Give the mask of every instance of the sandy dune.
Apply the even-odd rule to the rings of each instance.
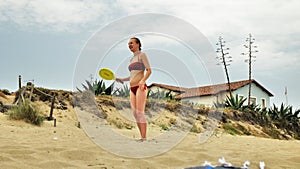
[[[1,131],[0,140],[0,156],[1,168],[31,169],[38,168],[48,169],[59,168],[144,168],[182,168],[200,165],[205,161],[209,161],[214,164],[218,164],[218,160],[221,156],[236,166],[240,166],[247,160],[251,161],[250,168],[258,168],[259,161],[264,161],[267,169],[295,169],[300,168],[300,141],[288,141],[260,138],[249,136],[233,136],[221,133],[213,136],[203,144],[199,144],[199,135],[190,133],[178,144],[167,152],[147,158],[131,158],[119,156],[105,150],[99,146],[91,139],[87,135],[82,128],[78,128],[76,125],[77,120],[72,111],[57,111],[55,112],[57,117],[57,127],[53,127],[53,121],[45,121],[43,125],[39,127],[31,125],[21,121],[12,121],[7,119],[7,115],[0,113],[0,127]],[[127,139],[119,140],[120,144],[125,144],[124,140],[130,141],[138,147],[145,146],[150,143],[143,143],[137,142],[133,139]],[[130,130],[123,129],[119,132],[128,133],[138,134],[136,129]],[[151,135],[151,128],[149,128],[149,135]],[[159,140],[154,144],[160,144]],[[108,134],[106,137],[111,138]],[[118,151],[122,152],[122,148]]]
[[[137,128],[129,129],[119,129],[106,124],[104,129],[98,123],[100,119],[93,121],[94,115],[84,112],[78,113],[71,107],[67,110],[61,110],[55,109],[54,116],[57,120],[57,125],[55,128],[53,121],[46,121],[40,126],[36,126],[20,121],[9,120],[7,115],[0,113],[0,158],[1,168],[6,169],[57,169],[64,168],[110,169],[114,168],[133,169],[148,169],[166,168],[177,169],[202,165],[206,160],[214,164],[218,164],[218,159],[223,157],[229,162],[236,166],[241,166],[247,160],[251,161],[250,168],[253,169],[258,168],[259,162],[264,161],[266,165],[266,169],[296,169],[300,168],[300,140],[281,140],[262,138],[251,136],[234,136],[219,132],[211,137],[203,144],[199,144],[199,135],[194,133],[189,133],[183,136],[173,131],[166,133],[156,126],[148,125],[148,134],[149,138],[147,142],[137,142],[136,139],[139,134]],[[41,102],[39,107],[45,114],[49,113],[49,107]],[[184,138],[174,143],[174,134]],[[4,102],[13,102],[12,98],[5,99],[0,98]],[[81,128],[78,128],[78,117],[81,121]],[[89,132],[85,131],[90,127]],[[103,145],[99,144],[99,140]]]

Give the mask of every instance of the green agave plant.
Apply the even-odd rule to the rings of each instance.
[[[225,107],[227,107],[231,108],[235,110],[244,110],[245,106],[243,106],[243,105],[246,100],[246,98],[241,98],[239,99],[237,94],[236,93],[235,97],[231,96],[227,96],[227,99],[225,101]]]
[[[271,119],[281,123],[282,125],[286,126],[290,124],[299,124],[299,122],[300,116],[299,118],[300,109],[297,110],[293,112],[292,106],[286,106],[282,103],[280,107],[277,107],[274,103],[272,108],[269,108],[268,113],[268,115]]]
[[[166,99],[174,100],[175,99],[171,92],[172,91],[160,91],[159,88],[157,92],[153,92],[152,90],[149,90],[147,96],[148,98],[159,99],[163,100]]]
[[[88,91],[92,91],[96,96],[104,94],[105,95],[112,95],[112,94],[114,87],[114,83],[113,83],[108,87],[106,89],[106,86],[104,82],[102,81],[104,80],[97,80],[97,79],[92,83],[87,80],[85,80],[86,84],[87,85],[83,84],[82,85],[84,89],[84,90]],[[80,92],[81,92],[83,91],[78,88],[76,89]]]
[[[129,97],[130,93],[130,87],[129,89],[128,85],[123,85],[123,87],[121,88],[116,88],[113,94],[113,95],[123,97]]]

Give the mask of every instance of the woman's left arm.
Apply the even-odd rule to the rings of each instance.
[[[152,72],[151,68],[146,68],[146,72],[145,76],[141,79],[141,81],[146,82],[146,81],[150,76]]]
[[[142,53],[141,58],[144,65],[145,65],[146,73],[142,79],[141,79],[140,83],[141,85],[145,84],[146,81],[150,76],[152,72],[152,70],[151,70],[149,62],[147,57],[145,53]],[[141,84],[142,83],[144,84]]]

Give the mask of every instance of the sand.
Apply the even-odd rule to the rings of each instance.
[[[249,160],[251,169],[259,168],[259,162],[264,161],[266,165],[266,169],[296,169],[300,168],[300,140],[281,140],[262,138],[251,136],[234,136],[220,132],[213,135],[203,144],[199,144],[199,134],[193,133],[187,133],[176,145],[173,140],[168,139],[173,137],[159,137],[170,131],[160,131],[156,126],[148,125],[148,134],[149,138],[147,142],[137,142],[138,130],[134,128],[130,130],[126,129],[118,129],[109,125],[105,125],[106,129],[97,126],[97,130],[90,130],[86,133],[87,127],[93,127],[94,123],[81,123],[81,128],[78,128],[78,117],[73,108],[66,110],[54,110],[54,117],[57,119],[56,128],[53,121],[46,121],[40,126],[36,126],[20,121],[9,120],[7,115],[0,113],[0,168],[7,169],[60,169],[65,168],[110,169],[157,169],[166,168],[177,169],[202,165],[206,160],[214,164],[219,164],[218,159],[223,157],[229,162],[236,166],[242,166],[245,161]],[[40,107],[46,115],[50,109],[45,105],[41,104]],[[97,139],[105,142],[105,147],[99,145]],[[169,132],[169,136],[179,134],[175,132]],[[85,118],[89,115],[82,114]],[[104,130],[110,130],[113,132],[108,132]],[[115,137],[116,134],[120,136],[122,137]],[[114,148],[111,152],[109,148]],[[117,146],[110,146],[118,144]]]
[[[20,121],[7,120],[7,115],[0,113],[0,128],[1,132],[0,139],[0,156],[1,168],[31,169],[40,168],[46,169],[61,168],[134,168],[181,168],[201,165],[205,161],[209,161],[214,164],[218,164],[218,159],[222,157],[236,166],[240,166],[247,160],[251,161],[250,168],[258,168],[259,161],[264,161],[267,169],[280,169],[284,168],[291,169],[296,169],[300,167],[300,141],[294,140],[280,140],[252,137],[254,136],[234,136],[222,133],[214,135],[204,144],[199,144],[199,134],[190,133],[178,144],[167,152],[147,158],[131,158],[119,156],[105,150],[99,146],[91,139],[87,135],[83,129],[76,126],[77,121],[75,116],[63,115],[57,121],[57,126],[53,127],[53,121],[45,121],[43,125],[39,127]],[[121,129],[126,133],[137,133],[136,129],[131,130]],[[133,138],[132,143],[139,145],[147,144],[137,142]]]

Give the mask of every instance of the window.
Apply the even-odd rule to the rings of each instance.
[[[256,98],[252,97],[250,97],[250,104],[252,104],[256,106]]]
[[[266,106],[266,100],[265,99],[261,99],[261,108],[265,108]]]

